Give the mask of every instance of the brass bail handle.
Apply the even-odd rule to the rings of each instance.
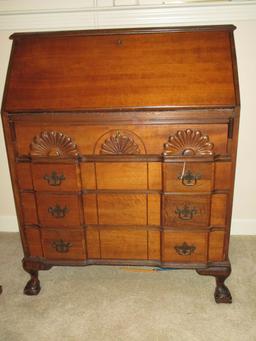
[[[191,170],[187,169],[189,170],[185,171],[186,166],[186,162],[184,162],[182,172],[177,178],[183,182],[181,183],[185,186],[193,186],[197,184],[197,180],[201,179],[201,174],[198,173],[194,174],[193,174]]]
[[[62,181],[66,179],[65,178],[64,174],[62,174],[58,175],[56,171],[52,171],[50,175],[46,174],[44,174],[46,175],[42,178],[48,182],[48,185],[53,186],[60,186]]]

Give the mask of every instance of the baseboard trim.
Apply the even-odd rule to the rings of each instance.
[[[233,219],[232,221],[231,234],[232,235],[256,235],[256,219]],[[17,232],[19,231],[18,226],[18,224],[16,216],[0,216],[0,232]]]

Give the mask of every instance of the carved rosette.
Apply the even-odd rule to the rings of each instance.
[[[113,134],[105,140],[105,142],[101,145],[100,154],[113,154],[111,155],[118,154],[140,154],[140,149],[138,145],[137,145],[132,137],[117,131],[117,132]]]
[[[30,146],[30,155],[33,157],[77,157],[78,155],[77,145],[73,143],[72,139],[64,134],[60,132],[52,131],[45,131],[34,137],[32,144]]]
[[[210,156],[214,154],[213,150],[214,144],[209,141],[209,135],[203,135],[200,130],[195,130],[187,129],[182,131],[177,131],[175,135],[171,135],[168,140],[168,142],[164,144],[164,150],[163,155],[169,156],[170,155],[195,156]]]

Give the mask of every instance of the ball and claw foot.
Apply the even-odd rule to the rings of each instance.
[[[37,279],[31,278],[27,283],[24,289],[24,294],[30,296],[38,295],[41,289],[40,285],[40,281]]]
[[[224,285],[218,286],[216,287],[215,291],[214,296],[216,303],[232,303],[232,297],[230,292],[228,288],[223,284]]]
[[[226,285],[224,283],[228,276],[230,275],[231,271],[231,266],[226,266],[228,267],[211,267],[203,269],[196,269],[197,273],[201,275],[212,276],[214,276],[216,280],[216,288],[214,294],[215,302],[218,303],[232,303],[232,297],[230,292]]]

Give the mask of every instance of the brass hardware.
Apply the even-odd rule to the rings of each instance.
[[[178,214],[179,218],[183,220],[190,220],[194,217],[192,216],[197,213],[197,210],[195,208],[191,208],[187,205],[185,204],[183,208],[176,208],[175,213]]]
[[[58,176],[56,171],[51,171],[53,172],[49,175],[46,174],[43,178],[45,180],[49,182],[47,183],[51,186],[59,186],[64,179],[65,181],[65,178],[63,174],[59,175]]]
[[[56,240],[52,242],[52,247],[55,248],[56,251],[60,253],[67,253],[72,245],[72,244],[68,242],[64,242],[63,240]]]
[[[197,248],[193,245],[189,245],[185,242],[181,245],[177,245],[174,247],[176,251],[176,253],[183,256],[187,256],[192,254],[196,249]]]
[[[198,173],[194,174],[189,170],[188,169],[185,173],[185,174],[177,176],[178,179],[181,180],[182,180],[182,184],[185,186],[192,186],[196,185],[197,181],[197,180],[201,179],[201,174]]]
[[[66,213],[68,212],[68,208],[66,206],[63,208],[62,208],[57,204],[56,203],[55,207],[50,207],[48,208],[48,212],[51,213],[54,218],[61,218],[65,217]]]

